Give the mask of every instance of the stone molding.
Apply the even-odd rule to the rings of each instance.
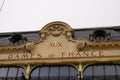
[[[29,53],[31,56],[36,54],[37,56],[41,57],[41,55],[36,53],[46,52],[44,53],[46,54],[42,53],[45,57],[47,54],[48,58],[43,57],[42,59],[37,57],[35,58],[23,59],[19,60],[13,59],[12,60],[8,58],[9,59],[3,59],[0,60],[0,64],[4,64],[3,62],[3,61],[7,62],[5,64],[12,64],[11,60],[12,61],[16,64],[16,63],[25,64],[30,63],[32,60],[35,63],[40,63],[42,61],[49,61],[50,58],[51,62],[49,63],[55,63],[65,62],[69,61],[67,62],[89,62],[89,60],[94,61],[95,63],[96,59],[95,61],[96,58],[98,62],[101,61],[110,61],[110,59],[112,59],[111,61],[120,61],[118,58],[120,57],[120,55],[118,55],[118,53],[120,49],[120,41],[106,41],[92,42],[85,39],[80,39],[76,40],[72,38],[74,36],[74,32],[72,28],[67,24],[63,22],[57,21],[55,22],[53,22],[46,25],[41,29],[39,33],[41,38],[40,38],[39,42],[27,41],[26,43],[18,45],[12,45],[4,46],[0,46],[0,55],[7,54],[20,54],[21,58],[22,57],[28,57],[28,55],[22,55],[21,57],[21,52],[22,53],[24,54]],[[92,56],[94,57],[79,57],[79,60],[77,56],[76,58],[74,57],[72,58],[71,56],[75,55],[71,52],[70,53],[66,52],[65,54],[65,51],[77,51],[75,53],[76,54],[83,51],[95,51],[99,50],[98,51],[106,50],[104,51],[111,50],[118,50],[116,51],[116,55],[117,56],[111,55],[114,57],[108,56],[99,56],[101,57],[96,56],[91,52],[90,53],[90,55],[94,55]],[[66,57],[61,58],[59,57],[61,61],[56,60],[56,59],[53,54],[49,54],[48,53],[54,53],[54,54],[56,53],[58,57],[60,55],[61,53],[63,57],[64,56]],[[47,52],[47,47],[50,50]],[[67,56],[65,55],[70,56],[70,59]],[[85,53],[84,55],[89,55]],[[103,60],[99,59],[101,58],[105,60]],[[18,57],[18,55],[14,57]],[[96,54],[100,55],[99,53]],[[105,55],[107,53],[106,51]],[[62,52],[63,49],[63,53]],[[116,60],[115,58],[116,57]],[[47,60],[44,60],[45,59]]]
[[[116,48],[120,48],[120,41],[111,41],[95,42],[91,42],[85,39],[81,39],[75,40],[71,37],[75,35],[73,34],[74,32],[72,28],[67,24],[63,22],[57,21],[55,22],[53,22],[46,25],[40,30],[40,35],[41,37],[40,42],[44,41],[48,36],[59,37],[57,36],[63,35],[67,38],[65,39],[68,39],[68,41],[72,41],[76,43],[76,46],[79,51],[82,50],[98,49],[98,50],[103,48],[106,49],[113,49],[114,47]],[[32,50],[36,44],[35,42],[29,41],[28,42],[24,43],[26,44],[14,45],[0,46],[0,51],[5,52],[13,51],[18,52],[18,50],[28,51],[32,51]]]

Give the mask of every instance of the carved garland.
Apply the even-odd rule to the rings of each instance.
[[[51,35],[55,37],[57,37],[61,35],[65,35],[68,40],[72,40],[72,37],[73,33],[72,29],[67,29],[65,25],[59,24],[52,24],[54,25],[47,26],[45,29],[41,30],[40,35],[41,37],[41,41],[43,41],[47,38],[46,37]]]

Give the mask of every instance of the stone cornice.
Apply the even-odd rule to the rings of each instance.
[[[26,52],[30,52],[33,48],[34,46],[34,42],[30,41],[27,42],[23,44],[17,45],[10,45],[4,46],[0,46],[0,53],[12,53],[10,52],[15,53],[24,52],[22,53]]]
[[[72,38],[74,36],[73,32],[74,33],[73,29],[67,24],[63,22],[59,21],[55,21],[57,22],[53,22],[46,25],[39,31],[41,32],[39,32],[41,37],[39,41],[35,43],[36,42],[29,41],[23,44],[19,45],[12,45],[0,46],[0,51],[1,53],[16,52],[16,53],[23,52],[23,53],[26,52],[31,52],[37,44],[41,43],[45,40],[50,36],[52,37],[56,37],[56,38],[63,35],[68,41],[72,41],[72,42],[76,43],[76,48],[77,46],[78,51],[85,50],[95,50],[110,49],[116,49],[120,48],[120,41],[103,41],[95,42],[89,41],[85,39],[81,39],[75,40]]]
[[[79,40],[78,39],[78,43],[77,46],[79,50],[103,50],[107,49],[105,50],[112,49],[118,49],[119,48],[120,50],[120,41],[105,41],[91,42],[84,39],[83,40],[81,39]],[[79,48],[79,44],[81,46],[83,43],[83,47],[81,48]]]
[[[105,49],[103,50],[107,49],[105,50],[110,49],[120,49],[120,41],[112,41],[98,42],[91,42],[84,39],[80,39],[82,40],[76,40],[76,45],[77,43],[76,47],[77,45],[78,50],[98,50]],[[25,44],[19,45],[12,45],[4,46],[0,46],[0,52],[5,52],[3,53],[10,52],[19,52],[21,49],[23,52],[27,51],[31,51],[34,47],[36,43],[32,42],[26,42]]]
[[[40,39],[38,42],[28,41],[23,44],[18,45],[14,45],[0,46],[0,65],[5,64],[34,64],[41,63],[39,64],[47,63],[47,64],[51,63],[55,64],[62,63],[67,63],[67,62],[71,63],[75,63],[82,62],[82,63],[87,62],[103,62],[116,61],[120,61],[120,41],[101,41],[97,42],[89,41],[85,39],[76,39],[78,40],[73,39],[74,33],[73,29],[67,24],[63,22],[57,22],[50,23],[46,25],[41,29],[39,33],[40,35]]]

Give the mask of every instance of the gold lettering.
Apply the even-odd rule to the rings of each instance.
[[[63,58],[66,54],[67,53],[63,52],[62,53],[61,57]]]
[[[19,59],[19,55],[17,53],[14,58],[15,59]]]
[[[93,50],[93,52],[91,52],[91,56],[93,56],[93,57],[97,56],[97,52],[96,54]]]
[[[99,51],[98,55],[99,53],[99,56],[104,56],[102,51]]]
[[[69,57],[74,57],[74,52],[69,52]]]
[[[87,52],[83,52],[83,56],[85,57],[88,57],[89,55],[89,53]]]
[[[37,55],[40,59],[42,57],[41,54],[37,54]]]
[[[12,59],[13,57],[12,53],[11,55],[10,53],[8,56],[8,59]]]
[[[62,43],[60,43],[58,42],[59,47],[62,47]]]
[[[52,42],[48,45],[51,47],[62,47],[62,43],[58,42]]]
[[[43,56],[40,54],[24,53],[20,54],[8,54],[7,59],[24,59],[37,58],[45,58],[43,57],[50,58],[55,58],[55,56],[62,57],[60,58],[71,57],[69,58],[76,57],[97,57],[104,56],[103,51],[84,51],[76,52],[78,51],[74,52],[70,51],[72,52],[62,52],[60,56],[57,56],[59,55],[52,53],[54,54],[50,54],[50,53],[45,56]]]
[[[29,53],[31,54],[30,57],[31,58],[33,58],[33,53]]]
[[[81,57],[81,53],[79,52],[77,52],[76,57]]]
[[[24,53],[21,57],[21,59],[28,59],[29,58],[27,52],[25,55]]]
[[[95,57],[99,56],[103,56],[102,53],[104,52],[98,51],[95,52],[94,50],[92,53],[91,51],[91,56]]]

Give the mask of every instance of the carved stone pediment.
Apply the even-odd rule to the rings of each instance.
[[[50,23],[44,26],[40,32],[41,40],[41,41],[45,40],[47,36],[52,36],[56,37],[62,35],[66,36],[66,38],[70,39],[68,40],[72,39],[73,34],[73,30],[72,29],[68,24],[58,21],[55,22],[51,23]]]

